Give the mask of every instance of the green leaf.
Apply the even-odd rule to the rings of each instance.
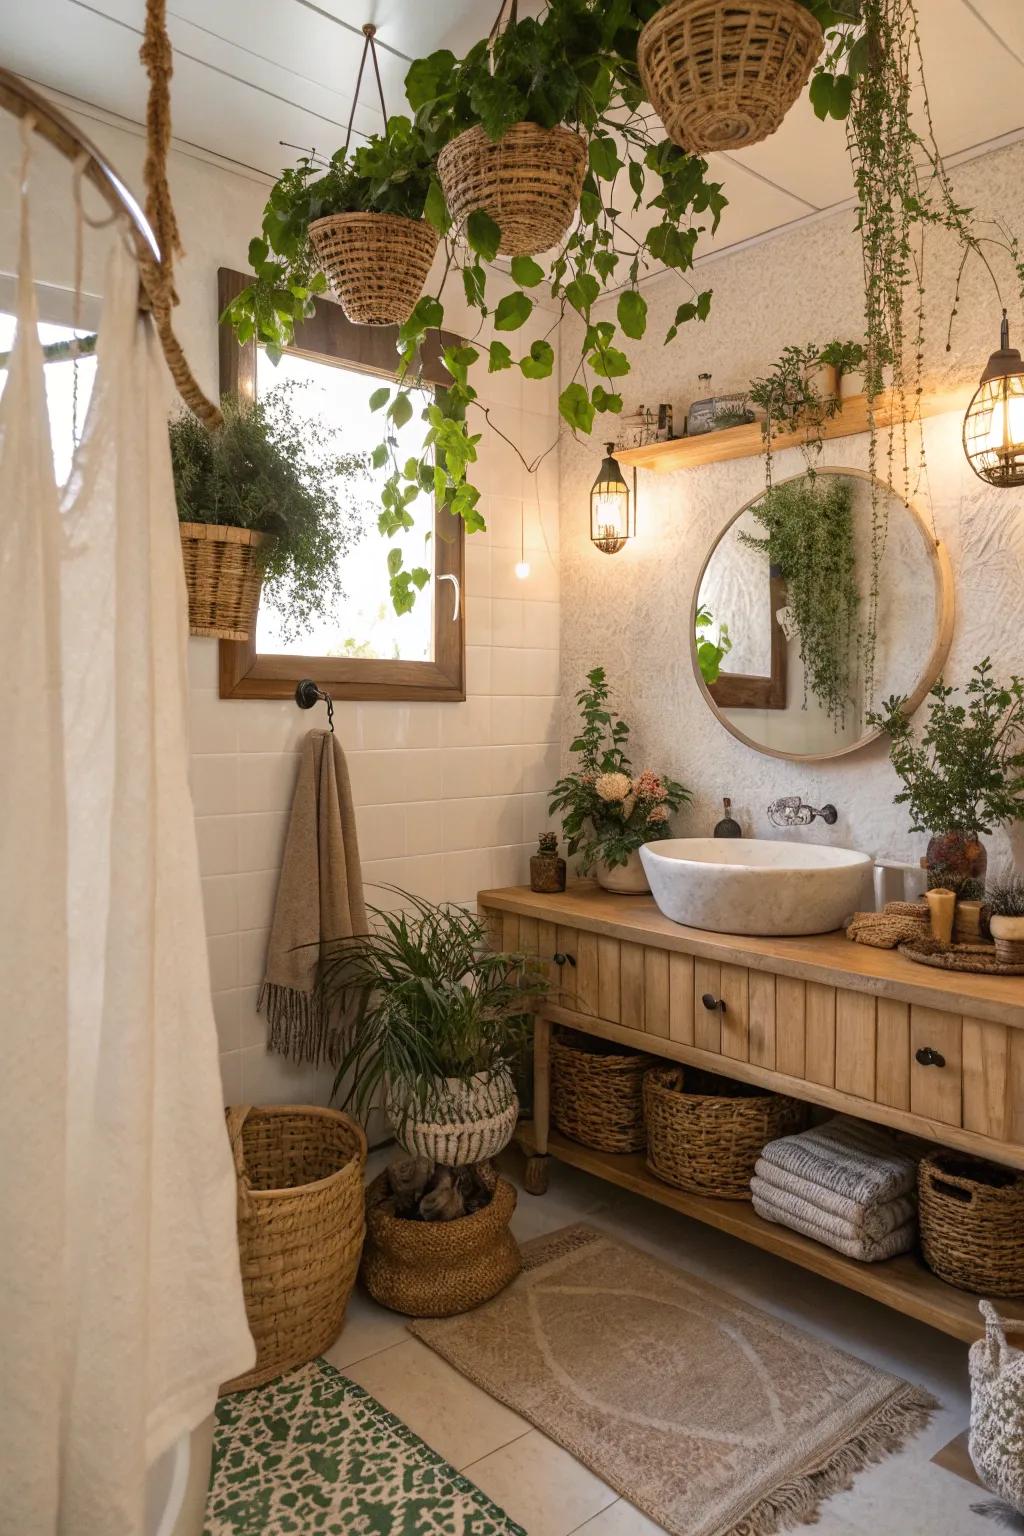
[[[592,400],[597,411],[603,413],[621,413],[623,402],[621,395],[609,393],[600,385],[595,385],[592,392]]]
[[[486,277],[484,268],[477,262],[471,266],[463,267],[462,272],[463,285],[468,305],[486,313],[484,301]]]
[[[593,427],[594,409],[587,392],[582,384],[575,382],[567,386],[562,392],[559,398],[559,411],[561,416],[573,429],[589,433]]]
[[[524,377],[532,379],[539,379],[551,376],[555,358],[553,347],[545,340],[535,340],[531,345],[529,356],[522,358],[519,365]]]
[[[631,161],[629,165],[629,182],[637,200],[636,207],[640,205],[645,185],[645,176],[643,166],[637,161]]]
[[[489,348],[489,357],[488,372],[492,373],[511,368],[512,364],[512,355],[510,350],[503,342],[492,341]]]
[[[436,178],[431,178],[424,206],[424,215],[428,223],[442,235],[446,233],[451,226],[451,219],[441,187]]]
[[[400,547],[393,547],[388,551],[387,558],[387,566],[389,574],[395,576],[402,567],[403,561],[403,555]]]
[[[597,176],[606,181],[612,181],[621,167],[621,161],[614,141],[610,136],[596,135],[590,139],[589,152],[589,162],[591,171]]]
[[[250,264],[255,270],[268,260],[269,252],[268,243],[259,237],[251,239],[248,250],[248,259]]]
[[[596,278],[592,274],[583,273],[566,285],[565,296],[570,305],[582,315],[586,315],[600,294],[600,286]]]
[[[639,339],[645,334],[647,317],[647,302],[640,293],[630,288],[622,292],[618,300],[617,311],[618,322],[625,335],[633,339]]]
[[[588,360],[594,371],[606,378],[610,379],[623,376],[630,372],[630,364],[628,358],[618,349],[606,346],[591,353]]]
[[[544,280],[544,272],[540,265],[530,257],[521,255],[513,257],[511,261],[511,274],[513,281],[523,288],[534,287]]]
[[[411,400],[408,394],[404,392],[400,392],[390,407],[388,414],[396,427],[400,428],[410,420],[413,414],[413,408]]]
[[[476,209],[469,216],[466,222],[466,238],[471,248],[486,261],[493,261],[498,251],[501,235],[500,226],[482,209]]]
[[[825,120],[829,114],[834,81],[834,77],[830,72],[820,71],[815,74],[811,82],[809,93],[810,102],[819,120]]]
[[[379,444],[374,447],[371,456],[371,464],[373,468],[378,469],[384,467],[387,461],[388,453],[387,448],[385,444]]]
[[[390,388],[385,386],[377,389],[369,396],[369,407],[372,411],[376,411],[382,408],[389,400],[391,396],[391,392]]]
[[[533,306],[528,297],[520,291],[516,291],[501,298],[494,314],[494,325],[496,329],[509,331],[519,329],[530,316]]]

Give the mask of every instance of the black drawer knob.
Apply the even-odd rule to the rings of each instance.
[[[576,960],[573,955],[562,952],[556,952],[553,957],[554,963],[560,966],[564,966],[567,962],[572,967],[576,967]]]
[[[916,1051],[916,1061],[923,1066],[945,1067],[946,1063],[945,1058],[940,1052],[929,1046],[923,1046]]]
[[[723,1013],[726,1011],[726,1005],[724,999],[716,998],[712,993],[705,993],[702,997],[703,1006],[709,1011],[719,1011]]]

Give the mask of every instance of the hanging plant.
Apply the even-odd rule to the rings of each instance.
[[[853,699],[857,651],[857,622],[860,599],[855,573],[851,485],[843,477],[810,475],[769,487],[760,501],[751,508],[752,517],[765,529],[765,538],[740,532],[740,542],[764,553],[770,566],[777,566],[787,583],[787,601],[799,638],[800,657],[804,668],[804,709],[812,692],[838,731],[844,728]]]

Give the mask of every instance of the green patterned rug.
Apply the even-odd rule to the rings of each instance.
[[[526,1536],[525,1531],[358,1385],[321,1359],[302,1367],[261,1388],[229,1395],[218,1402],[212,1473],[204,1536],[444,1536]]]

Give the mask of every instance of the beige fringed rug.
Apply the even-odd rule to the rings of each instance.
[[[899,1447],[926,1424],[935,1403],[926,1393],[631,1247],[584,1227],[572,1227],[524,1245],[525,1273],[494,1301],[458,1318],[411,1323],[411,1331],[487,1392],[532,1422],[674,1536],[766,1536],[813,1519],[822,1500],[849,1485],[855,1473]]]

